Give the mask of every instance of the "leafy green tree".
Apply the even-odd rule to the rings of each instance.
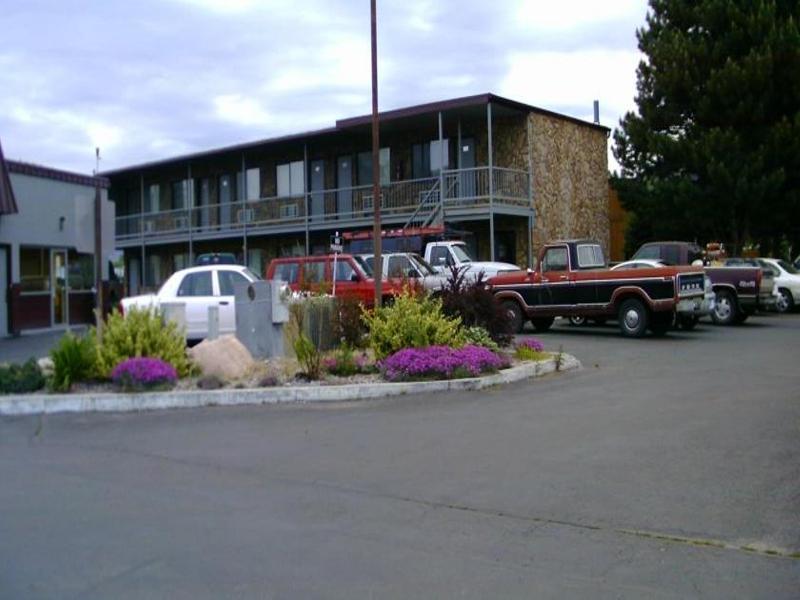
[[[635,213],[628,240],[629,248],[647,239],[672,238],[725,241],[740,249],[745,242],[761,243],[763,252],[777,251],[782,239],[793,244],[795,253],[800,246],[800,5],[797,0],[651,0],[645,26],[636,32],[640,48],[646,57],[637,68],[637,113],[626,113],[614,135],[614,154],[622,169],[613,182],[625,207]]]

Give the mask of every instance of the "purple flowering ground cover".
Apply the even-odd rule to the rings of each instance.
[[[537,352],[544,352],[544,344],[539,340],[535,338],[528,338],[516,344],[516,348],[526,348],[532,351]]]
[[[164,361],[156,358],[142,357],[134,357],[121,362],[112,370],[111,379],[115,384],[125,389],[149,389],[174,385],[178,378],[175,368]]]
[[[454,348],[447,346],[432,346],[424,348],[407,348],[390,355],[379,364],[386,380],[393,381],[438,378],[452,378],[476,376],[510,366],[508,359],[480,346],[468,345],[460,348]]]

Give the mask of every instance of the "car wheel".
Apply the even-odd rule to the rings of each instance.
[[[786,289],[779,289],[779,294],[776,305],[777,311],[782,314],[787,313],[792,311],[794,307],[794,302],[793,297],[790,291]]]
[[[533,325],[536,332],[545,332],[550,329],[554,321],[554,317],[542,317],[538,318],[530,319]]]
[[[679,328],[685,331],[690,331],[694,329],[697,325],[699,321],[699,318],[695,316],[680,316],[677,321],[677,324]]]
[[[674,321],[674,316],[672,312],[657,312],[659,313],[652,313],[649,327],[652,333],[657,336],[664,336],[672,326]]]
[[[509,330],[514,334],[518,334],[522,332],[525,321],[525,317],[519,303],[513,300],[505,300],[502,304],[503,309],[506,311],[509,319]]]
[[[618,320],[620,329],[623,335],[627,337],[643,337],[648,327],[649,316],[647,308],[642,301],[634,298],[629,298],[621,303],[618,313]]]
[[[726,290],[720,290],[716,292],[715,306],[711,316],[713,322],[718,325],[731,325],[736,319],[738,311],[735,300],[732,293]]]
[[[582,316],[570,316],[568,320],[569,320],[570,325],[575,326],[581,326],[586,325],[587,321],[586,317]]]

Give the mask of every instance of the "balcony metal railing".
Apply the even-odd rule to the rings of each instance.
[[[346,227],[372,217],[374,205],[371,185],[313,191],[294,197],[275,197],[229,203],[205,205],[148,213],[120,216],[116,218],[116,240],[124,241],[172,236],[234,233],[243,229],[261,230],[294,228],[298,231],[328,223],[340,227]],[[440,176],[392,182],[381,187],[381,213],[388,217],[396,217],[409,223],[428,223],[441,211],[488,208],[490,204],[489,167],[479,167],[470,169],[446,170]],[[528,207],[528,172],[503,168],[493,168],[491,202],[497,206]]]

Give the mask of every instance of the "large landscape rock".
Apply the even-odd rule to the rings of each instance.
[[[189,354],[205,376],[213,375],[224,380],[233,380],[245,376],[255,363],[253,357],[244,345],[233,335],[225,335],[213,340],[205,340],[189,350]]]

